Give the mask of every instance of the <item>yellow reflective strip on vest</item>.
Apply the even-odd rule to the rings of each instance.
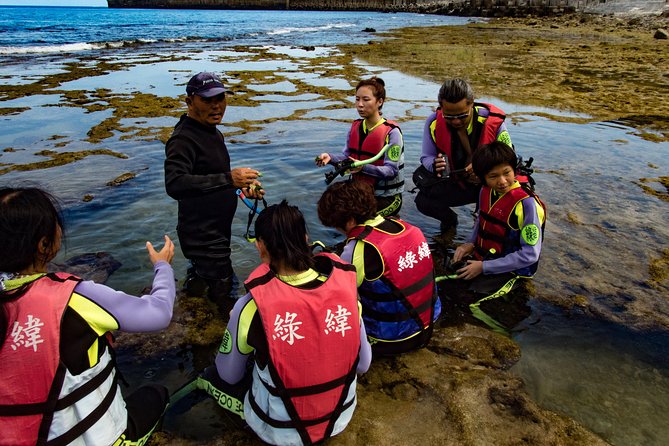
[[[393,340],[375,338],[372,336],[368,335],[367,338],[371,345],[378,343],[390,344],[393,343],[403,342],[412,338],[419,335],[423,334],[423,330],[421,330],[405,338],[399,339],[391,339]]]
[[[240,313],[237,331],[237,346],[240,353],[247,355],[254,351],[253,347],[249,346],[248,341],[248,335],[252,321],[257,311],[257,306],[254,300],[252,298],[244,307]]]
[[[89,362],[89,366],[91,367],[95,366],[98,362],[98,355],[99,351],[98,347],[99,343],[97,338],[89,348],[87,352],[87,354]]]
[[[351,262],[351,263],[356,269],[356,286],[359,287],[363,282],[365,278],[364,259],[364,249],[365,243],[356,239]]]
[[[68,305],[71,308],[81,316],[96,333],[99,337],[108,331],[117,330],[119,327],[118,323],[114,317],[104,309],[89,299],[77,293],[73,293]]]
[[[436,129],[437,119],[435,118],[430,124],[430,129],[431,137],[433,141],[436,145],[436,138],[435,133]]]

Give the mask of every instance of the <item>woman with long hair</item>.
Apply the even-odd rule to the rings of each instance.
[[[263,210],[255,223],[256,245],[262,263],[245,282],[248,294],[238,300],[232,311],[228,327],[216,358],[217,376],[210,377],[225,393],[243,395],[243,417],[250,427],[264,442],[277,445],[312,444],[339,433],[347,426],[355,410],[357,373],[366,372],[371,360],[371,352],[362,323],[358,304],[354,269],[334,255],[322,253],[314,256],[308,243],[305,219],[298,208],[284,201]],[[246,366],[252,357],[252,371]]]
[[[404,146],[402,134],[398,124],[382,116],[382,108],[386,99],[385,81],[375,76],[359,82],[356,87],[355,100],[356,109],[360,118],[353,122],[347,136],[346,145],[342,154],[322,153],[316,159],[316,165],[321,166],[340,162],[348,158],[355,160],[366,160],[372,158],[388,146],[384,154],[375,161],[351,170],[353,179],[371,184],[374,189],[374,193],[377,203],[377,213],[382,216],[398,215],[402,204],[402,193],[404,189]]]
[[[165,235],[165,245],[158,253],[148,241],[146,247],[155,272],[151,293],[139,298],[66,273],[48,273],[47,265],[60,250],[64,230],[63,221],[53,196],[38,188],[0,188],[0,365],[0,445],[71,444],[113,445],[126,441],[144,443],[160,420],[168,401],[168,392],[165,387],[151,384],[142,386],[124,400],[119,386],[110,333],[114,330],[137,332],[162,330],[170,323],[175,296],[175,283],[171,263],[175,246]]]

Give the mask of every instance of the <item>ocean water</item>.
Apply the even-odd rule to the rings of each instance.
[[[331,244],[342,240],[340,235],[318,224],[315,204],[324,187],[324,169],[315,169],[312,158],[321,151],[341,151],[350,121],[358,117],[353,108],[353,87],[359,78],[375,74],[386,80],[388,95],[383,114],[399,122],[404,134],[408,178],[418,163],[424,118],[434,109],[439,84],[397,72],[389,59],[387,67],[370,66],[361,61],[342,59],[336,43],[365,43],[373,37],[365,28],[381,31],[406,26],[465,23],[470,19],[412,14],[317,12],[108,10],[103,8],[0,7],[0,169],[46,160],[45,149],[56,153],[106,149],[126,155],[124,159],[103,155],[92,155],[73,163],[27,171],[15,170],[0,175],[0,184],[40,184],[61,198],[66,215],[67,241],[57,261],[86,252],[107,251],[123,264],[107,283],[114,288],[137,294],[152,278],[144,246],[145,239],[159,244],[164,233],[176,240],[176,203],[165,195],[163,176],[164,145],[156,135],[176,124],[177,116],[167,114],[125,115],[110,102],[109,96],[133,104],[143,92],[163,99],[181,101],[186,80],[201,69],[222,73],[232,91],[223,124],[234,167],[249,166],[261,169],[269,203],[285,198],[300,206],[308,221],[311,238]],[[500,102],[492,92],[481,92],[478,99],[495,103],[509,114],[508,126],[519,154],[535,158],[537,189],[550,210],[542,261],[535,283],[537,297],[571,296],[586,299],[609,316],[616,310],[621,322],[604,322],[591,313],[567,314],[545,305],[533,305],[533,314],[515,336],[524,353],[514,371],[524,378],[533,397],[544,406],[573,417],[615,445],[664,445],[669,435],[665,409],[669,404],[669,369],[666,330],[648,329],[654,318],[669,314],[665,288],[648,286],[648,264],[667,247],[669,212],[667,204],[639,188],[640,179],[669,175],[667,160],[668,143],[657,143],[641,138],[635,130],[616,122],[564,123],[550,117],[575,117],[552,109]],[[142,379],[150,368],[152,379],[164,379],[174,390],[196,366],[186,360],[186,370],[178,369],[179,358],[133,367],[135,358],[121,357],[121,363],[132,383]],[[258,263],[255,248],[243,239],[248,211],[240,204],[233,226],[233,259],[238,276],[243,279]],[[405,192],[402,216],[432,237],[438,233],[438,223],[417,213],[411,193]],[[103,68],[24,95],[10,96],[14,88],[47,82],[73,67]],[[99,141],[91,141],[87,134],[109,120],[118,118],[120,127]],[[456,241],[463,241],[472,228],[471,207],[462,207]],[[174,262],[176,277],[182,280],[187,264],[178,249]],[[189,435],[189,418],[166,425],[171,431]],[[117,187],[107,186],[107,182],[128,171],[137,177]],[[656,182],[644,183],[661,191]]]
[[[201,48],[218,48],[222,46],[271,44],[307,46],[346,43],[365,43],[371,38],[364,28],[372,28],[380,32],[408,26],[444,25],[465,23],[468,19],[444,16],[399,13],[288,11],[162,10],[53,7],[20,7],[0,6],[0,55],[67,52],[75,52],[140,43],[188,43]]]

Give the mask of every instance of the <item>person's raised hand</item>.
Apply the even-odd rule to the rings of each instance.
[[[238,188],[245,188],[250,186],[260,176],[260,172],[256,170],[249,168],[236,168],[231,170],[232,181],[234,186]]]
[[[165,261],[171,264],[174,254],[174,245],[170,238],[166,235],[164,236],[165,244],[160,251],[156,251],[150,241],[146,241],[146,247],[149,254],[150,261],[155,265],[159,261]]]
[[[315,158],[315,162],[318,167],[322,167],[326,165],[331,161],[331,156],[327,153],[323,153],[321,154]]]

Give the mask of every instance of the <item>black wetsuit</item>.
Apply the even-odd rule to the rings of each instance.
[[[211,289],[212,281],[230,279],[233,273],[230,257],[231,226],[237,205],[237,199],[231,177],[230,159],[223,135],[215,126],[204,125],[184,114],[166,145],[165,176],[165,186],[168,195],[178,201],[178,223],[177,230],[182,252],[193,263],[196,273],[207,281]]]

